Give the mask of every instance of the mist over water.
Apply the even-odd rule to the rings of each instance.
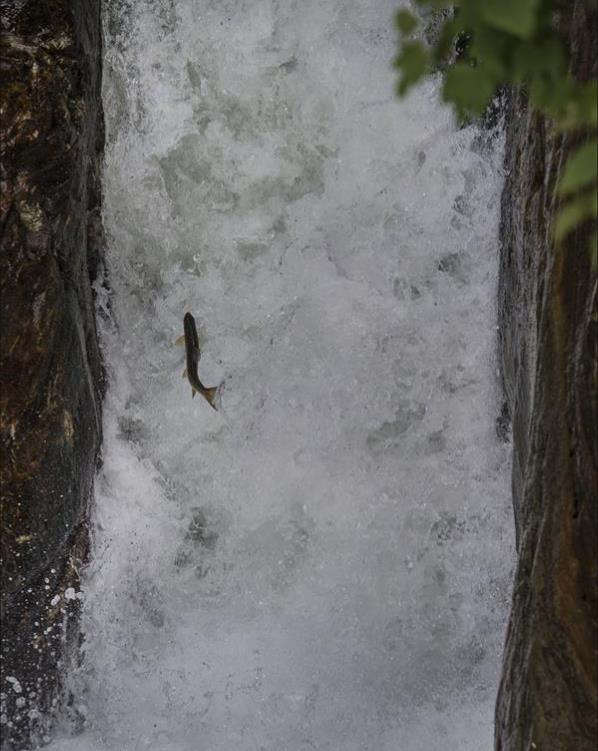
[[[489,749],[513,558],[507,446],[496,437],[495,301],[502,143],[472,126],[459,129],[439,99],[439,79],[429,79],[405,102],[394,97],[395,1],[217,1],[106,3],[104,97],[107,131],[104,196],[109,292],[99,289],[102,340],[110,381],[105,409],[103,465],[96,482],[93,555],[84,583],[84,662],[70,677],[84,732],[70,738],[67,723],[51,751],[304,751],[432,751]],[[182,380],[184,353],[173,345],[187,310],[195,316],[203,349],[198,374],[206,385],[223,384],[217,413]]]

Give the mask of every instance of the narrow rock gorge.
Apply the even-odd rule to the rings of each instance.
[[[506,178],[502,206],[499,300],[499,349],[507,404],[513,427],[513,498],[518,546],[518,562],[496,719],[496,751],[521,751],[534,748],[555,751],[592,751],[598,734],[598,479],[598,385],[596,273],[589,250],[591,226],[582,226],[558,246],[552,240],[551,227],[558,205],[554,189],[568,154],[582,141],[584,133],[562,135],[543,117],[531,111],[522,92],[511,96],[507,115]],[[597,15],[588,11],[588,4],[576,2],[567,21],[572,53],[572,74],[579,80],[597,79]]]
[[[87,514],[101,436],[102,365],[97,341],[92,287],[101,261],[100,170],[103,145],[103,125],[100,94],[101,68],[100,0],[81,3],[59,0],[51,3],[2,3],[2,116],[1,123],[2,167],[0,285],[1,324],[0,443],[2,454],[1,515],[2,573],[2,683],[1,738],[7,748],[22,748],[43,738],[58,701],[61,668],[72,644],[76,644],[79,572],[88,548]]]
[[[102,434],[103,372],[94,319],[94,284],[101,283],[102,247],[100,172],[104,139],[100,89],[101,61],[100,1],[3,2],[2,7],[1,129],[2,165],[0,283],[0,401],[2,592],[2,708],[0,714],[0,742],[5,749],[26,749],[43,741],[59,708],[68,710],[68,697],[62,697],[61,676],[78,643],[79,579],[88,551],[88,515]],[[496,715],[496,751],[589,751],[595,748],[598,711],[598,566],[596,542],[598,538],[598,345],[597,276],[588,251],[590,227],[581,227],[556,248],[549,230],[557,208],[555,186],[566,158],[585,135],[557,133],[546,119],[531,111],[522,92],[508,97],[505,188],[502,203],[498,346],[505,397],[513,434],[513,499],[519,556]],[[576,1],[567,22],[571,41],[573,74],[582,81],[597,77],[596,13]],[[274,77],[292,72],[298,61],[293,56],[272,68]],[[295,524],[306,540],[311,521],[300,516]],[[199,73],[189,65],[191,89]],[[263,245],[244,244],[253,253]]]

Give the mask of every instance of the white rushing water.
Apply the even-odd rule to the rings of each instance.
[[[65,726],[52,751],[308,751],[481,751],[492,747],[492,718],[506,618],[512,547],[507,447],[496,438],[495,304],[501,139],[488,146],[475,126],[457,129],[449,110],[438,102],[439,79],[429,80],[402,103],[394,97],[395,3],[388,0],[147,0],[106,3],[104,99],[107,127],[104,197],[109,297],[102,293],[102,341],[111,381],[105,407],[104,463],[96,483],[93,556],[84,585],[85,660],[72,681],[85,728],[73,738]],[[191,395],[180,349],[174,347],[186,310],[195,314],[202,344],[200,376],[209,386],[224,382],[219,413]]]

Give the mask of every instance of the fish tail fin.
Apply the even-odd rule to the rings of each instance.
[[[205,388],[204,395],[206,399],[215,410],[216,408],[214,401],[217,395],[218,387],[211,387],[209,388]]]

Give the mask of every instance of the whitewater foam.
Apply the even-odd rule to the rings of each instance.
[[[497,439],[493,422],[499,410],[493,349],[502,137],[490,141],[473,125],[459,129],[438,99],[439,81],[431,77],[404,102],[394,98],[392,2],[170,2],[147,1],[105,7],[104,99],[107,127],[104,199],[109,292],[99,290],[103,347],[111,382],[105,408],[103,466],[96,483],[93,554],[84,585],[85,662],[70,677],[84,733],[54,740],[51,750],[198,751],[331,749],[336,750],[489,749],[513,553],[508,482],[508,447]],[[199,375],[206,384],[223,382],[220,413],[190,395],[181,350],[173,346],[187,309],[196,317],[203,349]]]

